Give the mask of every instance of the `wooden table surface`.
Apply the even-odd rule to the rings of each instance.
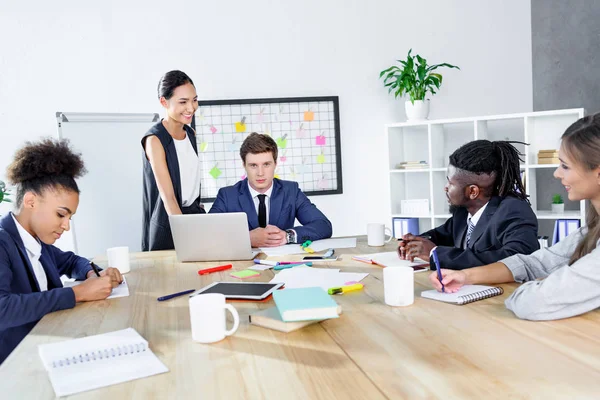
[[[274,303],[232,302],[240,314],[240,327],[234,335],[214,344],[199,344],[192,341],[187,296],[159,303],[157,297],[183,290],[202,287],[215,280],[234,281],[228,271],[199,276],[197,270],[221,263],[178,263],[173,251],[132,254],[132,271],[127,275],[130,297],[79,304],[73,309],[56,312],[45,316],[0,367],[0,399],[48,399],[56,397],[38,354],[38,345],[133,327],[149,342],[152,350],[169,369],[167,373],[71,396],[78,399],[321,399],[520,398],[579,399],[600,397],[600,312],[594,311],[579,317],[549,322],[520,321],[502,304],[517,284],[504,285],[504,295],[462,306],[448,304],[420,298],[420,292],[429,289],[426,272],[415,274],[415,303],[407,307],[389,307],[383,302],[382,268],[351,260],[351,255],[394,250],[393,242],[383,248],[369,248],[361,238],[356,249],[338,249],[341,260],[317,266],[336,268],[351,272],[368,272],[364,290],[334,297],[344,310],[339,319],[327,320],[287,334],[248,324],[248,315],[256,310],[270,307]],[[271,270],[249,281],[268,281],[274,276]],[[234,262],[234,270],[246,269],[252,262]],[[105,259],[97,259],[100,265],[105,266]]]

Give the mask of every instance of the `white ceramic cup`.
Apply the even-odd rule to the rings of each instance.
[[[107,249],[108,267],[112,267],[116,268],[123,274],[130,272],[130,266],[129,249],[126,245],[122,247],[115,247]]]
[[[192,337],[194,341],[202,343],[210,343],[217,342],[235,333],[239,326],[239,315],[236,309],[232,305],[226,304],[225,295],[217,293],[210,293],[197,295],[189,299],[189,303],[191,324]],[[232,329],[226,330],[226,321],[225,310],[230,310],[234,320]]]
[[[412,268],[408,267],[387,267],[383,269],[384,292],[384,299],[386,304],[392,306],[405,306],[413,304],[414,300],[414,272]]]
[[[392,238],[392,232],[390,228],[385,227],[385,225],[381,223],[368,223],[367,226],[367,237],[369,246],[382,246],[386,243],[390,242]],[[385,238],[386,233],[390,238]]]

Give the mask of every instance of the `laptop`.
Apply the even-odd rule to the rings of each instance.
[[[242,212],[234,213],[200,214],[169,215],[169,220],[178,262],[248,260],[251,260],[260,251],[253,251],[251,247],[247,218],[246,214]]]

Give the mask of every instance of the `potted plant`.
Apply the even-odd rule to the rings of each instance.
[[[0,179],[0,203],[5,202],[11,202],[11,199],[8,198],[9,194],[9,190],[7,189],[6,188],[6,184],[2,181]]]
[[[384,86],[388,88],[388,93],[394,91],[395,99],[406,94],[408,98],[405,103],[405,109],[408,121],[427,119],[429,111],[429,99],[426,98],[427,93],[436,94],[442,83],[442,75],[434,71],[441,67],[461,69],[459,67],[446,63],[432,65],[428,65],[426,60],[419,55],[411,56],[412,49],[410,49],[407,56],[406,60],[397,60],[401,65],[401,67],[394,65],[380,72],[380,79],[384,78]]]
[[[554,194],[552,197],[552,203],[551,205],[553,214],[554,213],[563,213],[564,211],[564,202],[562,196],[559,194]]]

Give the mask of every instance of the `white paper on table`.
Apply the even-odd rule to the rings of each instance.
[[[269,265],[255,264],[257,265],[252,266],[246,269],[248,269],[258,271],[264,271],[273,268],[273,266]]]
[[[296,267],[288,269],[282,270],[269,283],[284,283],[286,289],[293,288],[320,287],[325,290],[334,287],[344,286],[347,282],[354,281],[358,282],[366,277],[369,273],[357,273],[339,272],[339,269],[326,269],[307,267]]]
[[[332,248],[336,249],[347,248],[352,248],[356,247],[356,238],[335,238],[333,239],[326,239],[314,241],[310,244],[310,248],[316,252],[318,252]],[[305,253],[300,244],[290,244],[276,247],[270,247],[260,248],[260,250],[268,256],[279,256]]]
[[[129,292],[128,285],[124,276],[123,277],[123,282],[118,286],[112,289],[111,295],[106,299],[110,299],[129,296]],[[68,280],[62,282],[64,287],[72,287],[76,286],[80,284],[85,281]]]

